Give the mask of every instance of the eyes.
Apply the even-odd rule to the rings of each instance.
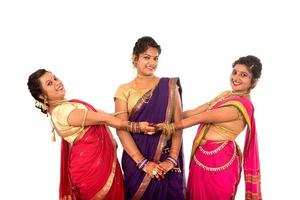
[[[151,60],[152,57],[148,55],[144,55],[143,58],[143,59],[149,61],[147,60]],[[156,56],[154,57],[153,58],[154,61],[158,61],[158,56]]]
[[[53,76],[53,80],[52,82],[52,80],[47,80],[46,83],[47,86],[52,86],[53,84],[53,81],[55,81],[59,81],[59,79],[55,76]]]
[[[250,79],[250,75],[248,73],[244,72],[238,72],[237,70],[233,69],[232,74],[233,75],[237,75],[241,77],[242,78],[249,77]]]

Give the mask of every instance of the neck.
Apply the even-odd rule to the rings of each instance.
[[[52,100],[48,101],[49,106],[52,107],[56,107],[58,105],[63,104],[61,103],[68,101],[66,99],[62,99],[60,100]]]
[[[232,95],[237,96],[249,96],[250,94],[250,92],[248,91],[233,91],[232,89],[231,93]]]
[[[147,79],[152,79],[156,76],[152,75],[145,75],[137,74],[136,79],[146,79],[149,80]]]

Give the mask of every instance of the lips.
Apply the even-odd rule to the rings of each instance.
[[[57,92],[58,91],[64,90],[64,88],[62,84],[59,84],[56,88]]]

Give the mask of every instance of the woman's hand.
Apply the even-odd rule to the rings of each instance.
[[[157,123],[159,124],[155,124],[154,126],[156,130],[156,131],[160,131],[164,130],[165,126],[165,123]]]
[[[166,160],[162,162],[158,165],[164,170],[165,173],[163,174],[165,174],[169,171],[175,167],[176,166],[172,163]]]
[[[145,168],[141,169],[152,178],[157,178],[159,180],[162,178],[164,178],[165,171],[164,170],[160,165],[154,162],[150,161],[143,167]]]
[[[142,133],[143,131],[145,134],[152,135],[155,133],[156,129],[151,123],[147,122],[139,122],[139,125]]]

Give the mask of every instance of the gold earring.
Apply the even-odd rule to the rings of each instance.
[[[42,106],[42,110],[45,112],[49,111],[48,110],[48,102],[46,98],[45,98],[43,103]]]

